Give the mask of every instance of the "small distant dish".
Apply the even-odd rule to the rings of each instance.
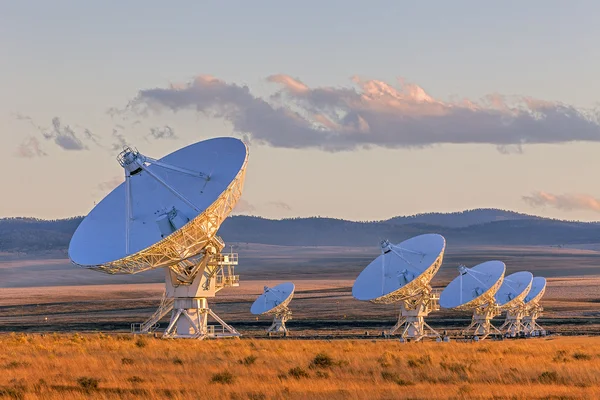
[[[524,314],[524,300],[531,288],[533,281],[533,274],[526,271],[520,271],[505,277],[501,286],[495,296],[498,305],[501,311],[506,311],[505,323],[498,328],[508,337],[517,337],[524,329],[522,322]]]
[[[534,277],[531,290],[525,298],[524,303],[525,311],[523,319],[524,333],[528,336],[546,336],[546,330],[537,323],[537,320],[541,314],[543,308],[540,303],[541,299],[545,294],[547,283],[545,277]]]
[[[495,260],[482,263],[470,268],[463,265],[458,266],[459,274],[442,292],[440,296],[440,307],[458,310],[473,310],[472,324],[463,331],[464,336],[473,335],[474,340],[484,339],[492,333],[502,334],[499,330],[491,324],[491,320],[494,316],[499,315],[499,310],[494,297],[502,284],[506,268],[503,262]]]
[[[496,302],[501,309],[504,310],[509,309],[517,304],[522,303],[531,288],[533,281],[533,274],[526,271],[520,271],[505,277],[501,286],[495,296]]]
[[[270,288],[265,285],[263,294],[257,298],[251,307],[251,313],[257,315],[270,314],[274,315],[274,320],[272,325],[267,330],[268,333],[274,332],[289,333],[284,323],[291,319],[292,313],[288,306],[293,297],[295,286],[292,282],[285,282]]]
[[[502,283],[506,267],[503,261],[487,261],[470,268],[463,265],[459,266],[459,276],[454,279],[442,292],[440,296],[440,306],[447,309],[470,310],[480,306],[495,302],[494,296],[500,287]]]
[[[532,282],[532,286],[530,290],[524,300],[524,305],[533,305],[538,303],[545,293],[546,287],[546,278],[537,276],[533,278]]]

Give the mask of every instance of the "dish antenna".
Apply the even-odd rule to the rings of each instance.
[[[505,332],[506,336],[515,337],[523,331],[522,319],[525,311],[524,300],[531,288],[533,281],[533,274],[526,271],[517,272],[505,277],[501,286],[495,296],[496,302],[501,311],[506,311],[506,316],[504,324],[498,330]]]
[[[524,329],[523,330],[527,336],[546,336],[546,330],[537,324],[537,320],[544,308],[540,304],[541,299],[545,293],[547,283],[545,277],[534,277],[531,289],[524,300],[524,304],[525,310],[523,320]]]
[[[217,234],[219,227],[235,206],[242,193],[248,156],[247,146],[239,139],[226,137],[205,140],[180,149],[158,160],[142,154],[136,149],[125,147],[116,159],[124,169],[125,182],[121,184],[96,205],[78,227],[69,244],[69,257],[74,264],[109,274],[133,274],[160,268],[166,271],[166,289],[159,308],[152,317],[142,324],[131,326],[134,332],[150,332],[158,327],[158,321],[171,311],[171,319],[163,337],[199,338],[229,336],[239,336],[238,332],[222,320],[208,307],[207,298],[215,296],[216,292],[227,286],[239,286],[239,276],[234,274],[234,268],[238,263],[238,253],[222,253],[225,244]],[[209,315],[223,327],[219,332],[207,324]]]
[[[491,319],[500,313],[499,309],[494,296],[501,286],[506,268],[504,263],[500,261],[487,261],[470,268],[463,265],[458,266],[459,275],[441,292],[439,303],[442,308],[461,310],[473,310],[473,316],[471,325],[463,331],[464,336],[473,332],[473,340],[484,339],[493,332],[502,333],[491,324]]]
[[[251,313],[257,315],[274,315],[274,319],[272,324],[267,330],[268,333],[282,333],[287,337],[288,331],[285,325],[286,321],[290,320],[292,313],[288,306],[293,297],[295,286],[291,281],[277,285],[272,288],[265,286],[263,294],[257,298],[251,307]]]
[[[385,333],[390,336],[402,328],[401,340],[413,340],[417,341],[425,337],[435,337],[441,340],[440,334],[431,328],[423,319],[432,311],[438,310],[439,294],[431,289],[430,282],[441,266],[446,244],[445,238],[438,234],[423,234],[404,241],[396,245],[391,244],[388,240],[383,240],[380,244],[382,254],[370,263],[358,276],[353,286],[352,293],[355,298],[359,300],[382,304],[401,303],[400,315],[397,324]]]

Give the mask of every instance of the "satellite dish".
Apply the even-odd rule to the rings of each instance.
[[[270,288],[265,285],[263,294],[257,298],[251,307],[251,313],[257,315],[274,315],[274,319],[272,324],[267,330],[268,333],[276,333],[280,332],[287,336],[288,331],[284,323],[291,319],[292,313],[288,306],[293,297],[295,286],[292,282],[285,282]]]
[[[198,338],[240,335],[214,314],[207,306],[206,298],[215,296],[216,292],[226,286],[239,286],[239,277],[233,273],[237,260],[237,253],[221,253],[225,243],[216,235],[220,225],[230,213],[241,196],[248,157],[247,146],[239,139],[224,137],[206,140],[190,145],[158,159],[141,154],[137,149],[125,147],[116,159],[124,169],[125,181],[98,203],[81,223],[72,237],[69,247],[69,256],[73,264],[111,274],[133,274],[156,268],[166,268],[166,291],[159,309],[148,321],[135,327],[141,332],[152,331],[160,319],[172,310],[171,320],[164,337],[194,337]],[[223,333],[208,332],[207,321],[209,314],[223,326]]]
[[[523,320],[523,332],[528,336],[546,336],[546,330],[537,324],[537,320],[544,308],[540,304],[541,298],[544,296],[547,284],[545,277],[534,277],[531,289],[524,300],[524,308],[525,308]]]
[[[523,330],[522,320],[524,312],[524,300],[531,288],[533,281],[533,274],[526,271],[520,271],[505,277],[501,286],[495,296],[497,304],[501,311],[506,311],[506,316],[504,324],[498,329],[506,334],[506,336],[515,337]]]
[[[496,303],[495,296],[502,284],[506,267],[503,262],[494,260],[481,263],[471,268],[462,265],[458,267],[459,274],[441,293],[439,302],[441,307],[449,309],[462,310],[473,310],[472,324],[462,332],[466,335],[473,331],[474,339],[484,339],[493,332],[500,333],[500,331],[491,324],[491,319],[499,313],[499,308]]]
[[[446,244],[445,238],[438,234],[423,234],[404,241],[396,245],[391,244],[387,239],[380,242],[381,254],[366,267],[358,276],[353,286],[352,292],[354,297],[359,300],[385,304],[401,302],[401,310],[398,323],[386,333],[390,336],[402,328],[401,339],[419,340],[424,337],[429,336],[440,338],[439,334],[424,322],[424,317],[434,310],[438,309],[437,301],[440,297],[431,289],[430,282],[441,266]]]

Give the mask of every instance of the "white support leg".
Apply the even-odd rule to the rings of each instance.
[[[506,311],[506,316],[505,321],[502,326],[498,329],[508,337],[517,337],[520,333],[524,331],[524,326],[522,322],[523,316],[523,310],[519,307],[520,308],[510,309]]]
[[[401,308],[398,321],[390,330],[385,333],[389,336],[393,335],[400,330],[403,332],[400,335],[402,340],[409,340],[418,341],[426,337],[433,337],[441,340],[441,335],[427,324],[424,319],[431,311],[437,309],[437,301],[438,297],[433,295],[429,290],[419,295],[401,302]]]
[[[475,310],[473,315],[472,322],[466,329],[462,331],[462,335],[468,336],[473,335],[473,340],[482,340],[486,338],[491,334],[501,334],[501,331],[496,328],[491,322],[492,319],[499,314],[498,308],[495,306],[486,306]]]
[[[290,309],[286,309],[279,312],[274,315],[274,319],[272,325],[267,329],[267,333],[271,334],[272,333],[283,333],[286,337],[288,333],[285,323],[291,319],[292,313]]]

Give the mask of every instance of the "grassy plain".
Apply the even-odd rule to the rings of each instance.
[[[485,399],[587,399],[600,397],[600,337],[555,337],[470,343],[400,343],[396,340],[312,340],[238,339],[211,341],[165,340],[131,335],[77,334],[62,335],[50,334],[6,334],[0,336],[0,398],[33,399],[121,398],[174,399],[395,399],[400,398],[423,399]]]

